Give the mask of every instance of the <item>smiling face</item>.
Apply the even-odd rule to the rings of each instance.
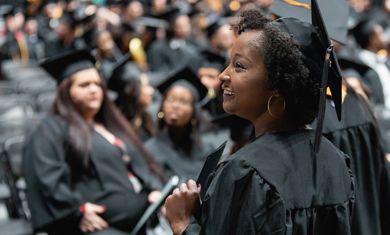
[[[268,99],[273,93],[267,89],[267,81],[266,72],[263,60],[253,47],[251,42],[258,40],[260,31],[252,30],[240,36],[234,43],[231,53],[231,62],[228,67],[219,77],[222,83],[222,88],[224,91],[223,100],[224,98],[223,107],[226,112],[235,114],[252,121],[264,113],[268,113],[267,109]]]
[[[96,69],[90,68],[78,72],[72,75],[72,84],[69,91],[71,98],[77,109],[83,117],[87,118],[93,117],[97,114],[100,109],[101,105],[103,101],[103,93],[102,82],[100,77]]]
[[[185,127],[191,120],[193,113],[193,105],[194,101],[193,96],[191,92],[188,88],[181,86],[176,86],[169,90],[167,94],[163,104],[164,120],[168,126],[181,127]]]

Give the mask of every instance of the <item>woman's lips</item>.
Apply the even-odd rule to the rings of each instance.
[[[230,97],[234,95],[234,93],[230,91],[226,90],[224,90],[223,95],[225,97]]]

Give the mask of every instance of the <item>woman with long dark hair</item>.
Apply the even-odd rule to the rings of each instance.
[[[160,109],[157,133],[145,143],[145,147],[164,168],[169,175],[177,175],[184,180],[190,179],[198,176],[206,158],[208,153],[212,150],[212,146],[201,141],[200,132],[201,119],[198,115],[196,105],[199,100],[205,96],[207,92],[207,88],[203,86],[195,74],[190,69],[186,68],[170,75],[169,79],[157,88],[163,93],[162,105]]]
[[[155,134],[156,128],[151,116],[147,110],[147,108],[153,101],[154,88],[150,85],[148,76],[144,73],[141,70],[134,62],[128,61],[131,56],[128,54],[122,59],[114,69],[111,77],[108,83],[108,88],[118,93],[118,97],[115,102],[117,106],[123,114],[131,123],[137,135],[144,141],[145,141]]]
[[[97,232],[101,234],[125,234],[131,231],[142,215],[149,204],[155,202],[162,194],[157,190],[165,179],[164,174],[157,164],[147,152],[132,128],[120,112],[107,97],[105,84],[94,67],[94,58],[86,51],[77,51],[53,58],[41,65],[59,82],[57,96],[50,116],[43,120],[37,129],[27,138],[24,150],[23,169],[28,188],[27,196],[32,216],[32,223],[35,231],[44,231],[50,234],[81,234]]]
[[[167,216],[174,234],[271,234],[275,235],[310,234],[327,234],[340,235],[351,234],[351,219],[354,201],[354,180],[349,167],[349,158],[323,137],[321,133],[326,102],[326,88],[330,86],[335,107],[340,118],[341,98],[341,74],[321,17],[316,1],[313,0],[311,6],[314,25],[291,18],[282,18],[274,21],[262,11],[252,9],[239,13],[240,20],[236,28],[240,34],[231,51],[231,64],[220,76],[224,93],[223,106],[226,112],[235,114],[249,120],[254,124],[256,137],[253,141],[219,164],[214,172],[210,174],[206,184],[198,186],[193,180],[179,186],[166,201]],[[319,124],[316,131],[310,129],[305,126],[312,123],[318,115]],[[201,203],[199,190],[206,191]],[[192,215],[196,216],[197,220],[190,220]]]

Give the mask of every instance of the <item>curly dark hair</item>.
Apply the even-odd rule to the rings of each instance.
[[[297,125],[303,125],[312,123],[318,114],[320,87],[320,77],[316,74],[310,71],[302,58],[302,54],[300,50],[298,41],[295,40],[292,35],[282,31],[277,25],[271,23],[272,19],[261,10],[253,9],[249,9],[239,13],[240,20],[238,24],[232,27],[241,34],[249,30],[258,30],[259,34],[252,44],[253,49],[258,52],[259,56],[263,59],[265,68],[266,69],[268,90],[278,90],[278,93],[285,99],[286,107],[284,114],[291,122]]]

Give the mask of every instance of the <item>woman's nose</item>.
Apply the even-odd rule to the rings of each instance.
[[[228,74],[228,68],[230,67],[228,67],[219,75],[219,79],[221,82],[225,82],[230,79],[230,76]]]

